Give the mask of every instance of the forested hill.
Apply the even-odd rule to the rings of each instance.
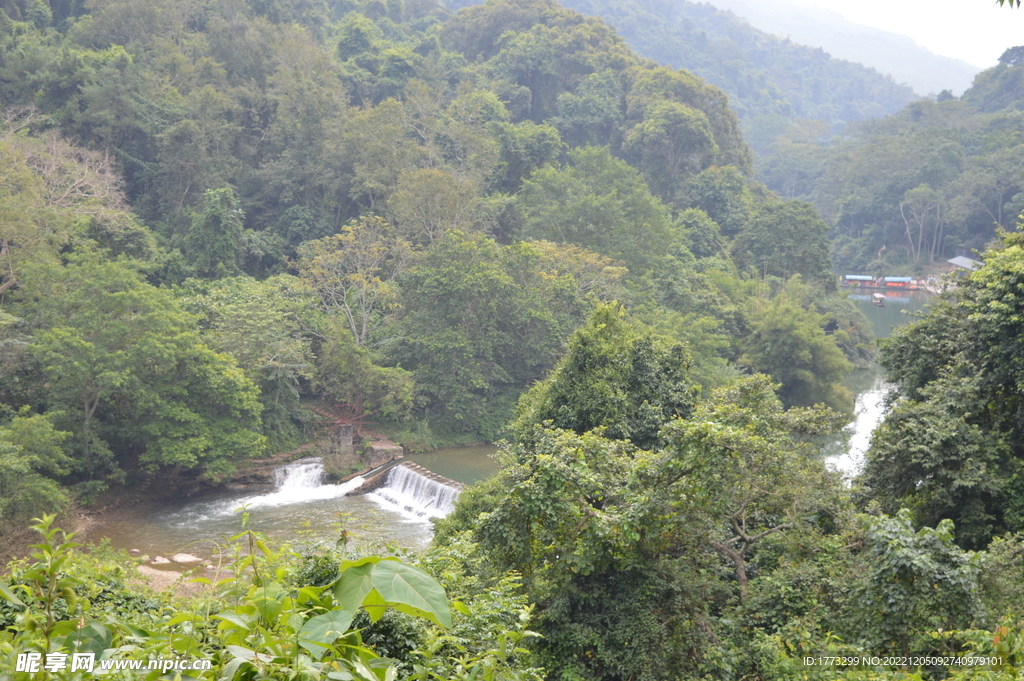
[[[744,371],[771,374],[787,407],[827,403],[848,412],[853,402],[839,381],[871,352],[854,308],[834,292],[825,223],[807,203],[782,201],[751,180],[752,158],[724,92],[693,75],[640,58],[603,22],[544,0],[504,0],[451,13],[430,1],[344,3],[98,0],[88,5],[7,4],[0,20],[0,445],[30,455],[21,434],[32,428],[49,447],[0,472],[2,515],[31,518],[42,498],[51,508],[125,480],[153,480],[153,475],[222,475],[244,458],[304,441],[303,397],[334,403],[349,417],[373,421],[404,444],[491,442],[504,434],[519,396],[553,368],[573,332],[601,302],[622,302],[659,357],[665,343],[701,390],[726,385]],[[633,401],[621,396],[612,412]]]
[[[453,13],[428,0],[0,0],[0,549],[34,517],[43,517],[37,564],[15,563],[0,585],[0,660],[20,679],[44,678],[74,650],[119,663],[154,658],[213,662],[207,678],[561,681],[786,680],[1020,679],[1024,590],[1021,538],[1001,535],[1024,529],[1019,386],[1024,247],[1013,240],[959,290],[957,306],[888,346],[902,397],[869,459],[869,488],[847,487],[825,463],[823,445],[854,412],[845,377],[874,356],[868,323],[835,284],[826,222],[808,202],[783,199],[752,179],[752,156],[725,92],[689,72],[637,56],[608,24],[546,0],[494,0]],[[344,529],[336,542],[273,552],[243,517],[242,549],[228,549],[234,578],[211,580],[188,606],[128,596],[118,568],[97,568],[107,548],[73,561],[50,515],[108,494],[148,498],[196,481],[222,479],[248,458],[294,449],[323,435],[308,401],[338,422],[366,424],[404,445],[465,444],[505,438],[498,477],[464,492],[416,570],[370,556]],[[956,186],[964,148],[1016,153],[1021,112],[1002,111],[973,119],[967,102],[926,102],[857,133],[875,146],[848,147],[851,177],[874,179],[876,158],[886,162],[885,210],[911,201],[930,240],[933,198]],[[877,228],[853,223],[845,246],[867,247]],[[1014,187],[978,168],[976,186]],[[1014,81],[1012,53],[998,82]],[[865,660],[856,670],[823,661]]]
[[[946,93],[935,100],[915,101],[893,116],[852,126],[844,137],[826,146],[806,135],[791,134],[780,139],[763,158],[758,172],[768,185],[785,196],[810,199],[833,225],[833,255],[838,266],[853,271],[922,271],[957,254],[984,249],[999,227],[1011,230],[1024,207],[1024,145],[1021,132],[1024,127],[1024,84],[1023,47],[1006,49],[998,65],[980,73],[960,99]]]
[[[725,91],[729,96],[731,105],[750,128],[752,119],[761,119],[758,127],[778,126],[777,117],[823,120],[832,125],[883,116],[897,111],[917,97],[911,88],[862,65],[832,58],[821,49],[803,46],[756,29],[740,17],[707,4],[675,0],[567,0],[564,4],[582,13],[600,17],[613,26],[640,55],[675,67],[689,70]],[[453,0],[453,7],[472,3],[465,0]]]

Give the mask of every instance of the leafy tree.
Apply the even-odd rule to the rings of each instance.
[[[70,473],[72,462],[61,447],[69,434],[55,429],[51,420],[45,415],[31,415],[26,407],[9,422],[0,426],[0,520],[10,529],[17,529],[30,518],[46,512],[61,512],[68,507],[70,500],[67,494],[56,481]]]
[[[495,55],[500,48],[499,38],[507,31],[523,32],[541,21],[547,13],[552,12],[561,20],[568,14],[552,0],[515,0],[508,2],[489,2],[464,9],[453,15],[445,24],[443,36],[447,45],[470,58],[489,58]]]
[[[244,216],[234,192],[229,188],[215,190],[206,190],[201,211],[194,215],[183,245],[186,256],[191,260],[198,276],[209,279],[217,279],[241,274]]]
[[[733,254],[739,267],[754,267],[759,275],[787,278],[797,274],[808,280],[820,284],[826,291],[836,289],[829,255],[828,226],[809,203],[793,201],[779,203],[767,203],[759,208],[749,223],[736,238],[733,244]]]
[[[726,244],[721,235],[719,226],[702,210],[692,208],[684,211],[678,216],[678,223],[682,229],[682,237],[689,251],[698,258],[718,257],[726,252]]]
[[[352,222],[344,228],[341,234],[308,243],[300,251],[301,258],[296,265],[301,277],[319,297],[321,308],[330,315],[337,314],[342,315],[356,344],[362,346],[369,343],[371,332],[383,322],[382,316],[394,303],[396,293],[394,282],[406,267],[411,253],[409,244],[395,233],[394,227],[378,216],[370,215]]]
[[[959,540],[967,545],[980,546],[1000,529],[998,504],[1007,482],[1001,470],[1012,453],[1004,434],[981,427],[968,416],[972,410],[984,410],[984,397],[977,377],[962,372],[967,367],[958,367],[922,387],[918,399],[906,399],[895,404],[872,435],[870,455],[864,473],[864,480],[884,510],[894,512],[901,507],[912,508],[919,522],[934,525],[944,518],[955,518],[959,524]]]
[[[494,129],[500,145],[499,162],[496,173],[495,185],[497,189],[508,192],[515,192],[519,190],[523,181],[535,170],[543,167],[554,160],[562,150],[562,142],[557,130],[549,124],[536,124],[529,120],[516,124],[495,124]]]
[[[627,91],[627,124],[638,125],[649,119],[651,132],[657,136],[668,134],[677,145],[688,139],[694,145],[690,153],[717,156],[720,165],[730,165],[747,174],[752,170],[752,153],[742,138],[737,117],[729,107],[726,95],[719,89],[706,84],[699,78],[687,71],[678,71],[648,63],[634,68],[629,72],[632,82]],[[686,113],[675,107],[665,107],[666,101],[694,110]],[[709,127],[711,140],[707,140],[706,131]],[[652,109],[661,109],[657,115]]]
[[[864,478],[871,496],[877,498],[884,511],[895,512],[900,504],[913,510],[918,522],[933,524],[948,518],[957,524],[959,541],[968,546],[982,547],[992,535],[1020,527],[1024,505],[1019,475],[1021,460],[1018,411],[1021,380],[1018,333],[1021,302],[1019,283],[1024,246],[1018,233],[1005,234],[1001,246],[987,253],[984,267],[960,280],[955,299],[935,302],[921,320],[897,331],[882,344],[882,361],[895,385],[899,398],[883,422],[868,452]]]
[[[606,438],[629,441],[645,450],[657,444],[660,427],[670,419],[689,416],[694,404],[695,388],[688,375],[691,360],[687,351],[681,344],[666,345],[642,334],[625,320],[624,310],[618,304],[604,304],[593,311],[587,324],[572,335],[566,355],[557,364],[548,378],[537,384],[520,399],[513,428],[518,438],[525,439],[535,424],[550,422],[553,427],[581,434],[599,428]]]
[[[621,102],[624,94],[620,80],[615,71],[609,69],[588,76],[582,80],[573,92],[560,94],[557,101],[558,116],[551,120],[558,128],[564,140],[574,146],[598,146],[616,141],[624,118]]]
[[[11,117],[0,128],[0,157],[4,169],[0,184],[0,295],[17,284],[20,263],[34,261],[52,261],[57,252],[77,238],[92,238],[116,253],[128,253],[137,257],[150,256],[152,249],[151,237],[136,224],[128,212],[128,206],[115,171],[105,157],[70,144],[51,131],[39,137],[27,134],[39,121],[33,116]]]
[[[229,356],[214,353],[201,341],[194,318],[181,311],[170,292],[147,285],[135,269],[125,262],[103,262],[91,255],[74,256],[67,266],[36,266],[22,308],[27,321],[39,328],[28,349],[46,383],[37,399],[48,408],[64,411],[57,423],[74,434],[69,446],[75,451],[75,475],[77,479],[98,480],[138,467],[151,472],[165,467],[180,471],[197,468],[214,475],[228,471],[236,458],[256,455],[263,449],[263,438],[258,434],[260,409],[257,390]]]
[[[0,295],[18,283],[17,269],[25,258],[52,256],[52,252],[67,237],[59,233],[49,235],[39,223],[46,217],[36,213],[41,202],[42,184],[29,170],[22,157],[5,143],[1,148],[3,175],[0,185],[2,193],[2,213],[0,217],[0,268],[0,277]]]
[[[664,205],[651,194],[639,173],[620,160],[614,158],[606,148],[586,147],[569,152],[570,164],[558,169],[550,168],[536,171],[525,183],[517,201],[524,218],[521,237],[576,244],[621,261],[634,272],[644,272],[654,267],[659,255],[667,252],[674,237],[668,213]]]
[[[909,510],[902,510],[894,517],[883,516],[866,519],[865,541],[869,558],[870,574],[862,596],[862,635],[867,645],[904,656],[927,653],[934,644],[927,632],[968,628],[980,617],[979,580],[986,557],[983,553],[961,550],[954,542],[954,529],[952,521],[945,519],[935,528],[924,527],[915,533]]]
[[[563,349],[563,339],[583,317],[587,307],[574,274],[545,259],[542,251],[526,243],[503,247],[483,235],[470,236],[454,232],[447,235],[399,280],[401,313],[395,325],[386,330],[391,340],[385,348],[390,359],[413,373],[426,398],[425,413],[437,431],[495,439],[507,421],[517,396],[551,367]]]
[[[493,176],[500,161],[500,143],[495,138],[494,129],[507,124],[509,113],[501,99],[494,93],[488,90],[478,90],[455,97],[444,110],[442,118],[443,126],[440,131],[437,141],[443,152],[443,159],[460,182],[472,185],[482,185]]]
[[[411,372],[400,367],[383,367],[374,363],[374,358],[366,348],[356,344],[342,321],[336,318],[329,317],[316,331],[318,338],[316,373],[313,384],[315,388],[338,403],[359,409],[358,415],[362,417],[378,416],[389,421],[401,421],[410,417],[417,394],[415,381]]]
[[[381,30],[366,16],[357,12],[350,12],[339,23],[338,33],[339,35],[337,48],[339,57],[343,59],[350,59],[362,53],[372,50],[383,38]]]
[[[780,383],[779,397],[787,407],[825,404],[845,414],[851,414],[853,406],[852,396],[840,383],[853,367],[831,337],[823,331],[824,316],[812,310],[806,310],[784,293],[755,307],[749,336],[744,341],[745,351],[739,362],[755,371],[765,373]]]
[[[450,173],[432,168],[425,168],[402,174],[395,192],[388,201],[389,212],[406,240],[417,245],[433,245],[449,230],[467,231],[472,224],[472,211],[477,201],[477,188],[473,182],[468,180],[461,181]]]
[[[630,130],[624,141],[623,150],[644,173],[653,191],[667,202],[672,202],[679,193],[687,177],[710,166],[719,153],[707,117],[699,110],[672,101],[665,101],[646,109],[643,120]]]
[[[300,417],[299,397],[314,375],[314,360],[310,339],[305,330],[310,309],[315,305],[313,298],[299,280],[287,275],[280,275],[262,282],[242,277],[222,279],[207,287],[198,286],[194,279],[189,282],[196,290],[181,300],[182,306],[200,317],[200,324],[204,328],[203,341],[215,351],[231,355],[253,383],[259,387],[264,435],[278,439],[294,437]]]
[[[735,237],[748,223],[754,208],[754,197],[743,175],[734,167],[725,166],[709,168],[689,179],[680,204],[689,208],[694,208],[704,211],[719,227],[723,235],[730,238]]]
[[[776,533],[789,532],[816,523],[820,514],[837,512],[841,505],[841,484],[836,473],[829,472],[809,436],[834,433],[843,422],[839,415],[824,408],[783,410],[768,378],[760,374],[718,390],[687,421],[674,421],[666,427],[662,436],[673,467],[683,470],[693,488],[694,502],[704,506],[713,519],[706,540],[734,566],[740,599],[746,599],[748,591],[748,562],[756,545]]]
[[[537,428],[521,443],[505,447],[501,453],[500,499],[493,509],[479,515],[473,534],[496,569],[514,569],[522,574],[531,599],[544,609],[537,626],[544,639],[536,645],[538,656],[550,673],[569,678],[668,680],[681,672],[695,673],[708,647],[709,600],[717,589],[693,545],[695,522],[688,506],[667,502],[669,482],[655,489],[638,480],[638,468],[654,458],[623,441],[610,440],[591,433],[580,436],[568,431]]]
[[[395,190],[402,172],[414,165],[420,150],[407,140],[407,128],[402,124],[401,105],[393,99],[387,99],[376,107],[364,109],[355,115],[349,124],[343,147],[345,155],[352,159],[351,197],[363,203],[370,212],[375,209],[377,202],[384,200]]]

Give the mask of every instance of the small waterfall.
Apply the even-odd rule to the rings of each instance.
[[[389,472],[384,485],[366,496],[384,507],[398,511],[411,520],[424,520],[444,517],[452,511],[456,500],[459,494],[459,490],[426,477],[405,466],[400,465],[392,468]]]
[[[275,487],[280,491],[287,489],[314,488],[321,486],[324,470],[319,458],[307,457],[277,468],[273,471]]]
[[[232,515],[243,504],[249,509],[264,507],[274,507],[342,497],[348,492],[364,482],[364,478],[357,477],[350,481],[340,484],[322,484],[324,472],[320,457],[307,457],[276,468],[273,472],[275,488],[272,492],[225,502],[216,502],[203,509],[204,517],[220,515]]]

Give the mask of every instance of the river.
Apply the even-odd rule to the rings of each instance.
[[[855,370],[845,381],[846,386],[856,395],[854,420],[846,429],[843,436],[830,444],[826,460],[840,470],[848,477],[856,475],[862,468],[872,432],[884,415],[885,400],[892,386],[885,382],[882,368],[876,364],[868,368]],[[876,306],[872,299],[872,293],[852,293],[848,296],[858,308],[871,322],[876,338],[887,338],[891,333],[893,328],[913,321],[913,313],[920,311],[932,296],[922,291],[903,291],[887,295],[884,307]]]
[[[249,514],[251,528],[279,540],[335,540],[343,529],[353,541],[371,545],[392,542],[406,548],[421,549],[428,544],[432,535],[431,512],[417,513],[406,510],[401,493],[379,493],[362,496],[346,496],[362,479],[340,485],[320,485],[322,469],[315,460],[301,460],[279,470],[276,490],[262,493],[228,493],[175,501],[161,505],[112,510],[104,514],[85,537],[92,542],[108,537],[112,546],[128,550],[134,549],[151,557],[186,552],[206,559],[217,553],[217,546],[242,530],[243,506]],[[493,445],[435,450],[429,453],[408,455],[406,459],[453,480],[469,484],[490,476],[497,468]]]

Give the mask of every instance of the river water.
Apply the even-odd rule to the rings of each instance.
[[[101,516],[96,527],[88,532],[86,538],[92,542],[108,537],[112,546],[128,550],[135,549],[151,557],[186,552],[206,559],[218,553],[217,547],[242,530],[243,507],[249,514],[249,527],[277,540],[293,542],[297,540],[334,540],[343,529],[353,541],[369,545],[391,543],[417,550],[426,546],[432,534],[431,518],[442,515],[453,499],[443,491],[432,493],[422,481],[412,480],[399,481],[388,489],[364,496],[344,496],[361,483],[361,478],[339,485],[320,485],[322,469],[317,461],[308,459],[295,462],[279,470],[275,489],[267,492],[230,493],[142,508],[114,510]],[[405,458],[447,478],[469,484],[490,476],[498,467],[492,456],[495,446],[444,449],[424,454],[411,454]]]
[[[431,517],[442,516],[455,497],[451,489],[436,490],[421,478],[408,477],[370,495],[349,497],[344,494],[362,483],[361,478],[341,485],[320,485],[321,468],[315,460],[300,460],[280,470],[273,491],[223,494],[195,500],[183,500],[157,507],[117,510],[105,514],[86,538],[92,541],[107,537],[115,548],[134,549],[151,556],[188,552],[203,558],[211,558],[226,541],[241,530],[243,507],[249,514],[251,527],[277,540],[336,540],[343,529],[354,542],[371,545],[391,542],[410,549],[425,548],[432,534]],[[830,444],[827,460],[851,477],[860,470],[871,432],[883,416],[884,400],[890,389],[878,365],[852,373],[846,384],[857,396],[855,419],[843,437]],[[470,485],[495,473],[494,446],[445,449],[406,457],[436,474]],[[851,299],[872,323],[877,337],[888,337],[893,327],[905,324],[927,303],[929,296],[921,291],[888,295],[885,308],[874,305],[870,294],[851,294]],[[182,569],[176,565],[168,565],[165,569]]]
[[[868,368],[856,370],[845,381],[846,386],[856,395],[855,410],[855,419],[846,429],[843,436],[830,444],[827,450],[826,460],[840,470],[848,477],[856,475],[862,468],[872,432],[884,415],[885,400],[892,386],[885,382],[882,369],[876,364]],[[848,296],[857,307],[871,322],[876,338],[887,338],[891,333],[893,328],[908,323],[914,319],[914,313],[919,312],[932,296],[922,291],[902,291],[897,293],[886,293],[885,307],[876,306],[872,299],[872,292],[862,293],[852,293]]]

